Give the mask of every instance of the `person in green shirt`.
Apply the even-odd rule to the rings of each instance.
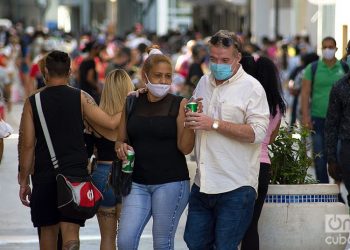
[[[316,173],[316,178],[321,183],[329,183],[329,179],[327,171],[327,160],[325,154],[325,137],[324,132],[325,122],[328,106],[330,91],[334,83],[340,79],[345,73],[344,67],[338,59],[334,56],[337,50],[335,38],[331,37],[325,37],[322,41],[322,60],[318,61],[316,71],[313,72],[312,67],[312,63],[306,67],[302,83],[301,98],[302,120],[302,124],[314,131],[312,138],[313,144],[313,151],[316,156],[314,162]]]

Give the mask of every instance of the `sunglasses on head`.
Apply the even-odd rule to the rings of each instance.
[[[228,47],[232,45],[233,45],[233,40],[232,38],[224,37],[216,35],[216,36],[211,37],[210,42],[211,44],[215,45],[219,43],[221,43],[223,46]]]

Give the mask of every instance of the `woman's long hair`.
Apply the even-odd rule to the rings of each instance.
[[[101,96],[100,105],[99,103],[100,108],[110,115],[114,115],[122,111],[128,94],[129,93],[134,90],[134,86],[128,74],[124,70],[120,69],[115,69],[106,76],[106,80],[104,86]]]
[[[273,61],[266,57],[260,57],[256,59],[249,55],[243,55],[242,57],[241,64],[243,68],[247,73],[251,75],[259,81],[265,90],[269,107],[270,113],[273,118],[277,113],[277,107],[283,116],[286,111],[286,106],[282,96],[281,86],[281,82],[278,70]]]

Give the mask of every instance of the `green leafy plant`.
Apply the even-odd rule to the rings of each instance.
[[[313,164],[313,158],[307,153],[310,142],[307,140],[310,135],[310,130],[301,126],[294,126],[292,127],[281,127],[274,143],[269,146],[269,153],[271,161],[272,174],[271,183],[274,184],[306,184],[317,183],[315,179],[311,175],[307,173],[308,168]]]

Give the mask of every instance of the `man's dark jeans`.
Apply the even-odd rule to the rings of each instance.
[[[220,250],[236,250],[244,235],[251,221],[253,213],[256,195],[256,191],[251,186],[244,186],[229,192],[218,194],[207,194],[199,192],[199,187],[194,184],[191,191],[189,202],[188,216],[185,231],[184,238],[188,248],[191,250],[209,250],[213,249]]]
[[[329,183],[329,180],[327,168],[326,148],[325,143],[325,120],[324,118],[312,117],[312,120],[314,133],[312,134],[313,152],[315,154],[314,158],[314,162],[316,174],[316,179],[321,183]]]

